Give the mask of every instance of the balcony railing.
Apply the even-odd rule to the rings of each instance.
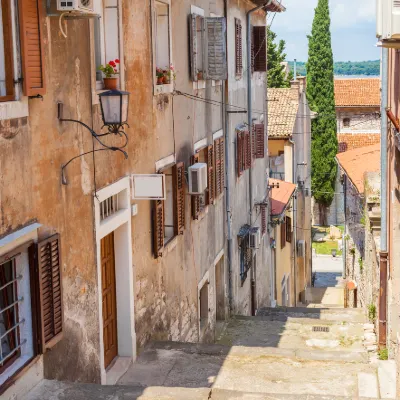
[[[283,172],[278,172],[270,171],[270,178],[278,179],[284,181],[285,181],[285,173]]]

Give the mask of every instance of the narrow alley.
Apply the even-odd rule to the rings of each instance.
[[[85,399],[114,400],[186,399],[203,400],[243,399],[250,400],[285,399],[316,399],[395,398],[395,371],[391,362],[387,361],[370,362],[369,354],[363,344],[364,337],[371,328],[360,309],[319,308],[265,308],[255,317],[234,317],[227,325],[215,344],[198,344],[171,342],[155,342],[148,346],[115,386],[106,386],[45,381],[27,396],[25,400],[81,400]]]

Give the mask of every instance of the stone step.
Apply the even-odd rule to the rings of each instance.
[[[383,361],[381,359],[378,363],[378,373],[379,383],[380,395],[382,399],[396,399],[396,364],[394,360],[387,360]]]

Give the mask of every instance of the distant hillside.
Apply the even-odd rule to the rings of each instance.
[[[337,76],[343,75],[347,75],[351,76],[353,75],[376,76],[380,75],[380,60],[373,60],[375,61],[352,62],[351,61],[345,62],[334,62],[334,71]],[[306,75],[306,71],[305,62],[297,62],[297,71],[298,75]],[[293,72],[293,62],[289,62],[289,66]]]

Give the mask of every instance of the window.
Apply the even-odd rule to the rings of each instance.
[[[208,287],[210,282],[206,282],[200,290],[199,301],[200,299],[200,329],[202,330],[206,327],[208,323],[209,311],[209,305],[208,301],[209,293]]]
[[[235,19],[235,65],[236,77],[240,78],[242,76],[243,70],[243,59],[242,38],[242,27],[241,20],[236,18]]]
[[[286,217],[286,242],[292,243],[292,219],[290,217]]]
[[[242,176],[245,170],[249,169],[252,165],[253,157],[251,149],[251,144],[252,136],[249,131],[243,131],[239,130],[237,133],[236,155],[237,167],[237,171],[238,177]]]
[[[261,72],[267,72],[267,47],[266,26],[253,26],[252,31],[253,31],[251,47],[252,61],[251,59],[252,67],[252,72],[256,71]]]
[[[63,310],[61,266],[58,235],[55,235],[37,244],[27,244],[15,249],[12,253],[2,256],[0,262],[0,385],[28,362],[36,355],[44,352],[56,344],[62,338],[63,328]]]
[[[103,89],[103,76],[99,69],[100,65],[107,63],[112,60],[121,59],[120,54],[120,43],[119,20],[119,0],[104,0],[95,2],[95,12],[100,15],[100,18],[94,18],[94,47],[97,89]],[[123,69],[120,64],[120,73]]]
[[[43,2],[39,0],[30,0],[27,2],[20,1],[19,18],[19,35],[15,44],[13,36],[13,28],[17,32],[17,21],[13,16],[18,15],[18,11],[14,2],[10,0],[2,0],[0,7],[0,101],[10,101],[16,99],[17,89],[18,82],[14,82],[21,76],[16,76],[14,67],[20,59],[22,68],[23,84],[23,94],[27,96],[45,95],[45,75],[43,62],[42,39],[40,21],[43,11]],[[20,42],[21,58],[19,54],[15,54],[14,49],[19,47]]]
[[[206,191],[199,195],[192,195],[191,199],[192,203],[192,217],[194,220],[198,220],[200,216],[204,211],[209,204],[213,204],[214,198],[214,180],[212,176],[213,172],[213,150],[212,146],[207,146],[196,153],[192,158],[192,165],[198,163],[207,163],[208,168],[207,181],[207,187]]]
[[[162,256],[165,245],[169,242],[176,236],[183,233],[185,226],[185,199],[184,184],[185,180],[183,163],[179,163],[174,166],[164,170],[161,173],[165,174],[166,194],[166,201],[158,200],[153,202],[153,247],[155,259]]]
[[[350,127],[350,118],[344,118],[343,121],[343,127]]]
[[[249,246],[249,235],[248,233],[240,239],[240,275],[242,284],[243,284],[247,277],[248,271],[250,270],[252,263],[253,258],[252,255],[252,250]]]
[[[221,17],[205,18],[196,14],[191,14],[189,19],[190,23],[189,31],[190,33],[190,51],[191,79],[196,82],[200,79],[209,80],[223,80],[227,79],[227,63],[226,40],[226,19]]]

